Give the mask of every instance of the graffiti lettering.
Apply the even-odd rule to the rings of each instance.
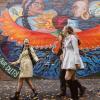
[[[15,69],[10,65],[9,66],[9,62],[8,64],[4,57],[0,54],[0,68],[2,69],[8,74],[12,77],[15,78],[19,75],[19,70]]]

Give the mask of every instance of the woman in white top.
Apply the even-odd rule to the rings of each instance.
[[[78,43],[78,39],[76,35],[73,31],[72,27],[68,26],[65,26],[63,30],[63,34],[64,36],[62,50],[63,48],[63,54],[61,56],[62,63],[61,68],[61,73],[60,78],[62,78],[62,81],[65,82],[65,80],[66,80],[69,86],[71,93],[71,98],[74,100],[78,100],[78,87],[80,90],[80,95],[81,97],[84,93],[85,89],[83,89],[83,88],[79,82],[79,81],[75,79],[75,73],[77,69],[84,69],[84,65],[80,56],[79,52]],[[62,83],[62,87],[63,89],[61,90],[66,90],[63,88],[63,84],[64,86],[65,84],[61,82]],[[63,92],[62,95],[65,95],[65,92]]]
[[[19,100],[19,96],[21,89],[23,85],[23,81],[25,80],[28,84],[32,90],[36,97],[37,94],[32,83],[33,72],[33,68],[34,64],[33,66],[32,63],[31,59],[29,55],[29,53],[30,51],[33,57],[36,62],[39,60],[33,49],[29,44],[29,40],[27,39],[25,39],[24,42],[24,46],[21,54],[20,55],[18,60],[14,62],[11,62],[12,65],[15,65],[20,64],[20,72],[18,81],[18,85],[17,90],[14,97],[11,98],[11,100]]]

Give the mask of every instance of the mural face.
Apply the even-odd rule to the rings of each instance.
[[[88,6],[88,2],[87,4],[86,0],[80,1],[81,0],[77,1],[73,4],[72,9],[72,13],[73,13],[75,17],[80,17],[85,20],[89,19]]]
[[[100,58],[99,56],[100,48],[100,1],[98,0],[82,0],[84,1],[78,0],[23,0],[19,1],[15,0],[9,3],[5,2],[4,2],[6,6],[4,10],[1,10],[0,23],[0,55],[1,53],[0,58],[1,69],[2,69],[7,73],[14,78],[18,76],[19,70],[17,69],[13,69],[11,65],[10,66],[8,62],[14,61],[17,60],[22,49],[23,41],[26,37],[30,40],[30,44],[32,45],[36,52],[39,58],[42,58],[43,60],[37,63],[33,69],[34,75],[52,79],[57,79],[59,76],[60,65],[61,63],[57,54],[60,48],[60,43],[58,37],[59,33],[63,30],[64,25],[72,26],[74,30],[77,34],[81,42],[80,49],[81,56],[86,67],[84,70],[76,72],[78,76],[85,76],[98,72],[100,72],[100,64],[99,60]],[[19,68],[19,66],[16,67]],[[9,66],[8,68],[6,67]],[[14,70],[15,72],[12,71]]]
[[[43,13],[44,5],[44,4],[43,0],[34,0],[30,6],[29,5],[28,16],[34,15],[32,16]]]
[[[9,13],[12,18],[14,21],[21,16],[22,16],[23,9],[20,5],[16,5],[9,8]]]

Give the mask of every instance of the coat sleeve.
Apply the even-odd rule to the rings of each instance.
[[[65,57],[66,53],[66,49],[70,42],[71,42],[71,38],[70,37],[66,37],[63,42],[63,49],[62,47],[63,51],[63,57]]]
[[[22,54],[20,54],[19,59],[16,61],[12,62],[12,64],[16,65],[20,63],[21,62]]]
[[[78,41],[76,37],[74,36],[72,36],[71,39],[72,46],[74,50],[75,62],[75,64],[80,64],[80,57],[78,45]]]
[[[36,62],[40,60],[39,59],[36,54],[33,48],[31,47],[30,46],[31,53]]]
[[[64,48],[66,48],[69,44],[71,42],[71,38],[70,37],[66,37],[64,41]]]

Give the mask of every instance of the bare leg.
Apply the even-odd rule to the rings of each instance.
[[[67,70],[65,76],[65,80],[74,80],[75,78],[75,70]]]
[[[36,92],[35,86],[34,88],[32,81],[32,78],[27,78],[26,81],[30,88],[32,89],[33,93],[37,93]]]
[[[32,90],[33,92],[35,97],[37,97],[38,93],[36,91],[35,87],[34,87],[32,82],[32,78],[27,78],[26,81],[29,86]]]
[[[23,80],[25,79],[21,78],[18,80],[18,84],[17,89],[15,93],[15,96],[10,98],[10,100],[19,100],[19,97],[21,89],[23,85]]]
[[[72,80],[76,80],[76,74],[75,76],[76,72],[77,71],[74,71],[72,76],[71,79]]]
[[[34,87],[32,82],[32,78],[27,78],[26,81],[29,86],[31,89],[35,89],[35,87]]]
[[[23,85],[24,78],[20,78],[18,81],[17,92],[20,92]]]

